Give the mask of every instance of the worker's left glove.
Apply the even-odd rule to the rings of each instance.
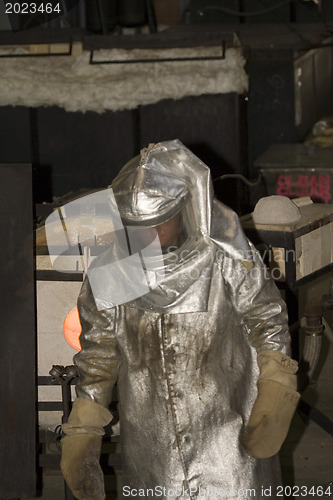
[[[297,362],[285,355],[277,351],[267,350],[258,354],[258,364],[260,371],[260,375],[258,381],[258,394],[255,402],[245,431],[241,437],[241,443],[249,455],[255,458],[261,459],[270,457],[278,453],[286,437],[301,394],[296,391],[297,383],[295,372],[296,373],[298,367]]]
[[[102,470],[99,463],[102,443],[102,437],[104,433],[103,427],[107,425],[111,420],[112,416],[108,410],[102,406],[88,399],[79,398],[74,401],[73,408],[67,423],[63,425],[63,430],[66,435],[61,442],[62,447],[61,468],[64,478],[75,497],[79,500],[105,500],[104,479]]]

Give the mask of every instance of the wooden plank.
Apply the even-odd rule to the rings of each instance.
[[[0,499],[35,497],[36,445],[36,421],[35,404],[36,398],[35,371],[35,326],[34,322],[35,312],[33,262],[33,252],[32,177],[31,164],[0,164],[0,242],[0,260],[1,278],[0,282],[1,312],[1,328],[0,345],[2,374],[0,384],[0,441],[1,445],[0,464],[1,475],[0,488]]]

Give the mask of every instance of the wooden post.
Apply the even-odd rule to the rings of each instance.
[[[36,368],[35,309],[34,286],[32,172],[30,164],[0,164],[0,320],[1,324],[0,345],[1,372],[0,385],[0,469],[1,473],[0,490],[0,499],[35,497],[36,492]]]

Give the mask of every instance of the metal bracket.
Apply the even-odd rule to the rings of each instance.
[[[208,56],[192,57],[158,58],[136,59],[131,60],[125,59],[108,60],[104,60],[98,61],[94,60],[94,50],[91,50],[90,55],[90,59],[89,63],[93,65],[100,64],[122,64],[145,63],[149,63],[172,62],[197,61],[220,60],[226,59],[225,58],[226,45],[224,40],[222,40],[221,47],[222,51],[221,55],[217,56]]]

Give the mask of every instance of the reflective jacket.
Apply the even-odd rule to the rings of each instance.
[[[210,238],[204,236],[195,244],[204,250],[204,266],[201,260],[203,253],[187,254],[186,261],[192,264],[187,267],[186,276],[174,275],[173,291],[182,290],[165,308],[153,307],[154,301],[149,295],[124,304],[102,310],[97,308],[87,279],[83,285],[78,303],[82,327],[81,341],[82,349],[74,359],[80,375],[77,391],[78,397],[89,398],[106,407],[110,404],[112,388],[117,380],[119,392],[124,496],[142,496],[167,499],[222,496],[226,499],[253,497],[267,499],[267,488],[271,488],[271,497],[274,497],[275,485],[281,484],[278,458],[257,460],[247,455],[240,444],[239,437],[247,422],[257,393],[256,383],[258,376],[257,353],[262,350],[273,349],[290,355],[286,308],[275,285],[269,277],[260,257],[242,233],[237,216],[228,208],[218,202],[214,202],[211,213],[212,227]],[[184,281],[191,271],[199,270],[186,288]],[[249,253],[242,259],[245,246]]]

